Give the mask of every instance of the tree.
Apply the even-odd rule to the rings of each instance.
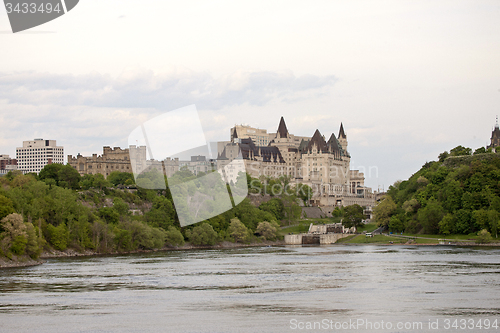
[[[0,245],[3,253],[8,255],[11,250],[15,254],[22,255],[25,251],[26,245],[28,241],[27,237],[26,226],[23,222],[23,218],[20,214],[12,213],[2,219],[0,223],[5,231],[0,237]]]
[[[363,217],[364,219],[363,211],[363,207],[357,204],[356,204],[344,207],[343,212],[344,212],[343,217],[342,223],[345,227],[349,228],[353,227],[358,228],[362,223]]]
[[[48,164],[43,167],[40,171],[38,175],[38,179],[42,181],[44,181],[47,179],[52,179],[56,181],[57,185],[59,181],[59,171],[63,168],[63,164],[53,163],[52,164]]]
[[[453,156],[458,156],[471,155],[472,150],[471,148],[467,148],[460,145],[450,150],[450,155]]]
[[[297,197],[294,195],[283,195],[282,197],[284,208],[285,216],[288,221],[288,224],[291,225],[291,221],[294,221],[299,218],[301,213],[302,209],[296,202]]]
[[[418,211],[418,220],[423,227],[425,233],[430,234],[434,234],[438,232],[439,228],[439,223],[444,216],[444,212],[440,204],[432,197],[428,202],[426,207],[422,208]]]
[[[92,186],[95,188],[99,188],[102,191],[103,188],[111,187],[111,183],[105,179],[103,175],[101,174],[95,174],[93,178],[93,182]]]
[[[98,215],[107,223],[117,223],[119,220],[119,213],[112,207],[103,207],[98,210]]]
[[[47,229],[47,231],[49,235],[49,241],[53,246],[55,249],[63,251],[66,249],[69,241],[69,232],[65,224],[63,223],[62,223],[56,227],[51,224],[48,224]]]
[[[27,237],[26,248],[26,252],[30,257],[34,259],[38,258],[40,254],[42,249],[39,246],[38,237],[37,237],[35,229],[32,223],[29,222],[24,224],[26,224],[26,233]]]
[[[394,215],[390,218],[389,225],[389,229],[390,231],[401,232],[405,230],[405,223],[401,220],[399,216],[395,215]]]
[[[218,237],[217,233],[213,230],[212,226],[205,222],[195,227],[191,230],[186,230],[186,236],[188,237],[192,244],[197,245],[214,245],[218,242]]]
[[[485,147],[479,147],[481,148],[477,148],[474,152],[473,154],[476,155],[476,154],[480,154],[487,153],[487,151]]]
[[[454,217],[451,213],[447,213],[438,224],[440,234],[448,235],[452,233],[455,228],[455,221]]]
[[[439,162],[444,162],[444,161],[448,156],[449,158],[449,153],[446,151],[444,152],[440,154],[439,154],[438,158]]]
[[[119,197],[115,197],[113,200],[113,208],[121,215],[127,215],[129,212],[129,206],[123,199]]]
[[[386,196],[384,200],[379,203],[378,205],[373,208],[374,219],[378,226],[388,226],[390,221],[390,217],[396,212],[397,206],[393,200],[391,196]]]
[[[0,195],[0,219],[2,219],[8,215],[14,213],[14,209],[12,200],[8,198],[3,195]],[[1,228],[0,230],[1,232]]]
[[[276,239],[279,226],[276,222],[271,222],[263,221],[258,224],[256,232],[259,233],[264,240],[274,240]]]
[[[172,246],[181,246],[185,244],[184,238],[181,232],[176,228],[172,226],[170,226],[166,232],[166,243]]]
[[[228,232],[233,239],[237,242],[241,242],[245,240],[248,236],[248,229],[238,218],[234,218],[230,220],[230,225],[228,229]]]
[[[262,203],[259,207],[260,210],[266,211],[272,213],[275,217],[276,220],[282,220],[284,217],[284,205],[282,200],[278,198],[272,198],[272,199],[266,202]]]
[[[75,190],[80,188],[79,184],[81,177],[77,170],[70,165],[68,164],[62,167],[57,173],[58,180],[58,184],[61,185],[62,182],[65,182],[69,188],[73,189]]]
[[[108,175],[107,179],[113,186],[124,185],[131,185],[135,183],[134,176],[132,173],[116,171],[113,171]]]
[[[485,229],[483,229],[478,233],[478,237],[476,239],[476,243],[481,244],[485,244],[491,242],[492,238],[490,233]]]

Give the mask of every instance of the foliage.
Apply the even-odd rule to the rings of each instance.
[[[11,252],[20,255],[24,254],[26,246],[28,240],[28,236],[26,230],[27,226],[23,223],[23,219],[21,215],[16,213],[12,213],[2,219],[0,222],[4,231],[1,235],[0,239],[1,239],[0,243],[2,252],[7,253]]]
[[[497,237],[500,208],[500,155],[483,148],[476,149],[473,156],[471,148],[458,146],[450,150],[449,154],[445,152],[439,155],[439,162],[428,162],[407,180],[397,182],[389,188],[387,198],[374,208],[375,220],[381,225],[388,224],[390,229],[398,229],[404,227],[404,232],[421,232],[432,234],[440,233],[446,235],[457,233],[462,234],[476,233],[480,230],[485,230]]]
[[[12,200],[0,194],[0,219],[2,219],[8,215],[14,213],[14,209],[13,205]]]
[[[375,222],[380,226],[388,226],[390,221],[390,217],[394,214],[397,208],[396,204],[390,195],[388,196],[380,202],[377,206],[375,206],[373,210]]]
[[[344,207],[343,212],[343,225],[347,228],[355,227],[356,228],[360,226],[364,217],[363,212],[363,207],[357,204],[356,204]]]
[[[211,225],[207,223],[201,223],[200,225],[196,226],[191,230],[186,231],[186,235],[190,241],[194,245],[215,245],[218,241],[218,235],[213,229]]]
[[[176,228],[172,226],[170,226],[166,232],[166,243],[172,246],[181,246],[185,244],[184,238],[181,232]]]
[[[260,210],[266,211],[272,213],[276,220],[280,220],[284,219],[285,215],[284,210],[284,205],[282,200],[278,198],[272,198],[272,199],[266,202],[262,203],[259,207]]]
[[[257,233],[261,235],[261,237],[265,240],[275,240],[278,234],[279,226],[276,222],[271,222],[263,221],[259,223],[257,227]]]
[[[242,242],[247,239],[248,235],[248,229],[238,218],[234,218],[230,220],[230,224],[228,230],[229,235],[237,242]]]
[[[476,243],[481,244],[485,244],[491,242],[492,238],[490,233],[485,229],[482,229],[478,234],[477,238],[476,239]]]

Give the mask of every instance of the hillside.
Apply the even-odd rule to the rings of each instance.
[[[388,189],[387,196],[375,209],[375,219],[381,225],[387,226],[390,231],[399,232],[435,234],[475,234],[485,228],[493,237],[497,237],[500,208],[500,154],[479,147],[472,155],[471,149],[458,146],[450,151],[440,154],[438,161],[428,162],[407,180],[397,182]]]

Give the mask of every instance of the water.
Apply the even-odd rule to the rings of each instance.
[[[38,267],[0,270],[0,332],[297,332],[338,332],[342,331],[365,332],[443,332],[448,324],[450,331],[500,331],[500,248],[468,248],[437,246],[333,246],[316,247],[264,247],[237,249],[168,252],[138,255],[52,259]],[[492,324],[498,319],[498,328],[478,329],[477,324],[486,319]],[[460,329],[460,320],[467,320],[465,329]],[[457,329],[450,327],[457,318]]]

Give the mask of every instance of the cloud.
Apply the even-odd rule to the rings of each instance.
[[[194,104],[203,109],[219,109],[225,107],[245,104],[262,106],[276,99],[283,101],[299,98],[307,98],[333,86],[337,79],[333,76],[320,76],[310,75],[296,76],[291,72],[240,72],[217,78],[207,73],[177,70],[166,73],[156,73],[150,70],[132,68],[125,71],[116,77],[98,74],[78,75],[30,72],[0,73],[0,99],[4,99],[11,103],[38,105],[77,105],[99,107],[142,108],[153,108],[165,111],[172,110],[187,105]]]

